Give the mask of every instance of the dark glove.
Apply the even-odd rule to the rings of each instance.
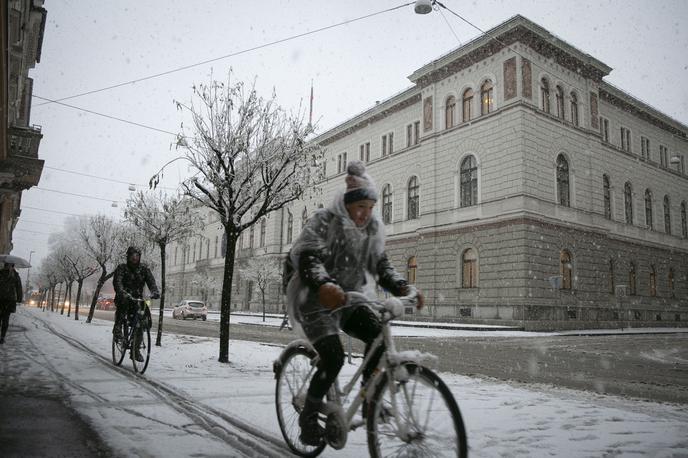
[[[416,309],[419,310],[423,308],[424,306],[424,296],[422,292],[418,289],[414,287],[416,295]],[[407,295],[411,293],[412,291],[412,287],[409,285],[405,285],[401,287],[401,294],[403,295]]]
[[[318,295],[319,303],[330,309],[335,309],[342,305],[346,302],[346,295],[340,286],[334,283],[327,282],[320,286],[318,290]]]
[[[152,293],[150,297],[152,298],[150,299],[159,299],[160,297],[160,293],[156,292],[155,292],[153,293]]]

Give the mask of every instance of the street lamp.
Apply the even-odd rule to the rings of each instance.
[[[432,10],[433,5],[434,1],[432,0],[416,0],[414,7],[414,11],[418,14],[427,14],[431,12]]]
[[[30,290],[30,275],[31,263],[32,255],[36,252],[32,250],[31,252],[30,250],[29,261],[29,267],[27,271],[26,289],[26,293],[28,294]]]

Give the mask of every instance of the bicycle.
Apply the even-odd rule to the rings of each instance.
[[[301,443],[298,418],[305,402],[306,392],[318,362],[318,355],[308,341],[301,339],[291,342],[272,365],[276,380],[275,400],[280,430],[290,449],[299,456],[316,457],[329,445],[336,450],[346,446],[348,432],[366,424],[368,448],[371,457],[392,456],[446,456],[467,457],[468,449],[465,428],[459,408],[449,388],[435,372],[428,368],[427,364],[438,361],[434,355],[412,351],[396,351],[390,330],[390,321],[403,314],[405,306],[415,306],[415,294],[402,298],[389,298],[383,302],[370,300],[362,293],[348,292],[346,306],[366,303],[380,314],[383,332],[374,341],[367,355],[348,383],[340,389],[339,378],[335,380],[320,411],[319,419],[325,423],[323,440],[316,447]],[[354,396],[350,396],[365,366],[376,350],[383,342],[386,348],[373,375]],[[364,400],[368,402],[364,418],[355,422],[354,418]]]
[[[129,300],[136,302],[138,307],[133,312],[130,310],[126,313],[121,325],[120,336],[113,334],[112,343],[112,355],[113,363],[117,366],[121,365],[127,350],[129,350],[134,372],[143,374],[148,366],[150,358],[151,342],[150,331],[152,324],[152,319],[150,311],[150,299],[129,298]],[[136,354],[136,348],[142,354],[144,361],[137,361],[135,356]]]

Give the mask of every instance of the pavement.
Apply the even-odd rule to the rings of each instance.
[[[13,336],[26,330],[11,323],[5,344],[0,345],[0,419],[0,454],[3,458],[26,457],[116,457],[99,436],[108,432],[96,432],[70,407],[68,397],[61,387],[59,381],[50,379],[49,372],[29,375],[30,383],[26,383],[27,374],[12,373],[20,370],[21,364],[17,364],[17,359],[26,358],[27,367],[32,355],[13,352],[12,345]],[[592,335],[641,333],[688,332],[688,329],[662,328],[627,329],[612,330],[570,331],[557,334],[566,335]],[[418,326],[448,329],[477,330],[514,330],[518,328],[496,326],[458,325],[451,323],[406,322],[394,324],[404,326]],[[13,359],[11,364],[2,364],[9,358]]]

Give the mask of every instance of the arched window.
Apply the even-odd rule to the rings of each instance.
[[[571,255],[568,250],[562,250],[560,254],[560,273],[562,277],[561,285],[561,289],[565,289],[568,290],[572,289],[572,276],[573,268]]]
[[[630,182],[626,182],[624,186],[624,198],[625,216],[625,220],[627,224],[633,224],[633,203],[632,186]]]
[[[688,210],[687,206],[686,201],[682,201],[681,206],[681,220],[682,234],[683,238],[688,238]]]
[[[578,101],[577,96],[575,92],[571,92],[570,96],[571,112],[571,121],[575,126],[579,126],[579,118]]]
[[[287,225],[286,242],[287,244],[292,243],[293,231],[293,216],[291,212],[292,211],[287,210]]]
[[[655,268],[652,264],[650,267],[649,279],[650,289],[650,295],[654,297],[655,296],[657,295],[657,289],[656,270]]]
[[[254,234],[255,232],[253,224],[250,228],[249,239],[249,249],[253,249],[254,247]]]
[[[565,206],[570,206],[570,197],[569,174],[569,166],[567,161],[563,154],[558,155],[556,165],[557,165],[556,174],[558,204]]]
[[[565,114],[564,109],[564,91],[558,84],[555,88],[556,108],[556,114],[560,119],[564,119]]]
[[[668,195],[665,195],[664,198],[663,202],[664,210],[664,217],[665,233],[667,234],[671,234],[671,218],[670,203],[670,199]]]
[[[543,77],[541,80],[541,107],[544,112],[550,113],[550,94],[549,83],[547,79]]]
[[[481,115],[488,114],[494,110],[494,96],[493,98],[494,90],[493,84],[490,80],[486,80],[481,87]]]
[[[382,196],[382,212],[383,222],[386,224],[390,224],[392,221],[392,213],[393,209],[392,204],[392,192],[390,184],[386,184],[383,189]]]
[[[673,268],[669,268],[668,275],[668,285],[671,298],[675,298],[675,292],[674,273]]]
[[[636,268],[635,263],[631,262],[630,264],[629,273],[629,294],[632,295],[636,295],[637,291],[636,286]]]
[[[455,115],[456,104],[456,100],[454,96],[451,96],[446,99],[445,108],[445,127],[448,129],[455,125],[454,119]]]
[[[260,232],[259,245],[260,247],[264,247],[266,243],[266,219],[262,217],[260,224]]]
[[[615,293],[615,281],[614,264],[613,259],[610,259],[609,262],[609,278],[608,276],[609,291],[610,295]]]
[[[477,281],[477,255],[475,250],[471,248],[464,250],[462,257],[462,288],[475,288],[478,286]]]
[[[477,163],[475,158],[473,155],[469,155],[462,160],[460,168],[460,206],[465,207],[475,205],[477,204]]]
[[[416,258],[417,257],[413,256],[408,259],[407,264],[407,280],[409,284],[415,284],[416,282],[417,266]]]
[[[308,219],[308,213],[307,208],[304,208],[302,212],[301,219],[301,225],[302,231],[305,226],[306,226]]]
[[[603,177],[603,188],[604,208],[604,212],[605,218],[610,219],[612,218],[611,205],[611,193],[609,176],[605,174]]]
[[[408,183],[408,197],[407,201],[408,207],[408,220],[419,218],[419,188],[418,179],[416,176],[412,176]]]
[[[472,118],[472,108],[473,98],[474,94],[472,89],[469,88],[464,91],[462,98],[462,122],[469,122]]]
[[[653,222],[652,199],[652,194],[650,190],[646,188],[645,195],[645,213],[646,225],[649,230],[653,230]]]

